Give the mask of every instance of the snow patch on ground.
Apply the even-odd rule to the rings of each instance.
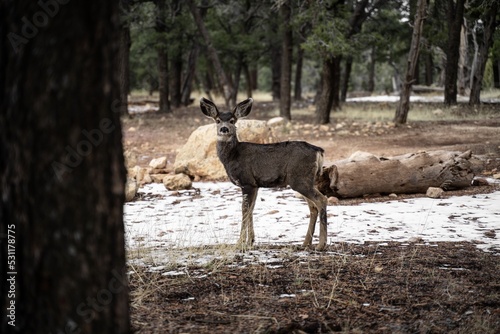
[[[378,242],[397,241],[402,243],[415,242],[431,243],[441,241],[471,241],[477,243],[479,248],[500,253],[500,191],[488,194],[454,197],[442,199],[420,198],[354,205],[328,206],[328,244],[343,242],[361,244],[368,242]],[[142,198],[125,204],[124,211],[127,249],[170,250],[170,256],[177,256],[179,261],[187,261],[183,252],[184,248],[220,245],[234,245],[238,238],[241,218],[241,196],[239,188],[228,182],[212,183],[193,183],[194,189],[176,192],[167,191],[162,184],[150,184],[141,188]],[[301,245],[307,229],[309,212],[307,205],[292,189],[260,189],[254,212],[254,223],[257,246],[284,245]],[[275,255],[248,252],[243,255],[242,261],[254,261],[280,265]],[[203,264],[224,252],[221,248],[212,251],[208,259],[199,258],[190,260]]]

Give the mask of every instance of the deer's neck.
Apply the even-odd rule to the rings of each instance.
[[[234,156],[236,147],[239,143],[239,142],[236,136],[232,136],[228,138],[218,138],[217,145],[217,153],[220,160],[224,166],[230,162]]]

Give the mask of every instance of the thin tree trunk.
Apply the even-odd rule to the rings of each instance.
[[[272,81],[271,85],[272,95],[273,101],[277,101],[280,100],[281,94],[281,88],[280,84],[281,76],[281,62],[282,58],[281,53],[281,45],[276,45],[271,47],[271,61]]]
[[[128,290],[123,217],[124,192],[126,173],[124,164],[120,118],[120,70],[119,66],[120,40],[119,6],[117,1],[101,2],[71,1],[64,4],[54,1],[52,9],[60,13],[16,52],[7,38],[2,38],[0,52],[0,186],[2,197],[0,204],[0,301],[0,333],[130,333]],[[40,9],[37,3],[30,0],[0,2],[0,35],[5,37],[9,32],[21,34],[20,22],[23,17]]]
[[[232,100],[232,105],[236,105],[237,101],[237,97],[239,89],[240,79],[243,66],[243,61],[244,55],[239,53],[238,57],[234,75],[233,94],[231,98]]]
[[[199,31],[203,38],[206,44],[208,56],[213,65],[214,66],[219,83],[222,89],[226,105],[229,107],[231,102],[231,97],[233,93],[233,89],[223,68],[219,58],[217,52],[213,46],[210,36],[206,28],[202,17],[200,13],[193,0],[186,0],[186,2],[189,7]]]
[[[130,89],[129,70],[129,56],[131,44],[129,20],[128,16],[130,13],[130,0],[120,0],[120,10],[121,22],[120,29],[120,53],[119,57],[120,71],[120,99],[119,112],[123,115],[128,115],[128,94]]]
[[[461,28],[460,41],[459,56],[458,67],[458,71],[457,80],[458,78],[457,86],[458,84],[457,90],[459,94],[463,96],[467,95],[467,91],[468,87],[467,82],[467,76],[466,72],[467,68],[466,66],[468,50],[468,45],[467,30],[468,30],[466,21],[464,20],[463,24]]]
[[[342,80],[341,93],[340,102],[345,102],[346,100],[349,82],[350,74],[352,69],[353,57],[349,55],[346,59],[345,64],[345,68],[344,75]]]
[[[464,8],[465,0],[456,0],[456,6],[454,0],[448,0],[448,39],[447,58],[445,70],[444,101],[445,104],[450,105],[457,103],[457,73],[460,54],[460,41],[461,29],[463,21]]]
[[[283,28],[282,51],[281,71],[280,90],[280,116],[288,120],[291,120],[291,80],[293,47],[292,42],[291,13],[290,2],[286,1],[280,8],[280,13],[283,19]]]
[[[368,92],[373,93],[375,89],[375,74],[376,54],[376,48],[374,45],[371,49],[370,55],[370,59],[368,67],[368,81],[367,88]]]
[[[168,60],[167,46],[162,42],[165,37],[163,33],[166,33],[166,9],[164,0],[155,0],[157,13],[156,14],[156,24],[155,28],[157,32],[162,33],[161,40],[157,48],[158,58],[158,78],[159,100],[159,113],[171,113],[169,98],[169,83]]]
[[[302,77],[302,69],[303,65],[304,51],[299,43],[297,50],[297,55],[296,68],[295,75],[294,96],[294,100],[296,101],[300,101],[303,99],[302,96],[302,83],[301,85]]]
[[[334,56],[333,59],[332,67],[332,71],[333,79],[331,83],[332,85],[331,89],[332,88],[331,92],[332,96],[332,105],[331,109],[335,111],[336,110],[340,110],[340,90],[341,64],[342,56]]]
[[[178,108],[181,104],[181,99],[182,95],[181,91],[182,75],[182,67],[183,63],[182,54],[178,49],[172,56],[170,70],[171,76],[169,93],[171,98],[171,104],[174,108]]]
[[[181,102],[184,106],[188,106],[191,102],[190,99],[192,88],[192,84],[195,77],[196,69],[196,65],[198,56],[198,52],[199,48],[197,44],[193,44],[193,46],[189,54],[187,66],[187,70],[182,88],[181,95]]]
[[[431,51],[429,48],[425,54],[425,85],[430,86],[433,84],[433,78],[434,70],[433,72],[434,65]]]
[[[414,81],[414,76],[419,54],[420,42],[423,26],[423,22],[425,18],[426,8],[427,4],[426,0],[418,0],[416,16],[413,25],[413,32],[406,73],[405,80],[402,85],[400,100],[396,111],[394,120],[395,124],[404,124],[406,123],[409,110],[411,87]]]
[[[472,84],[471,91],[469,98],[469,105],[475,105],[480,104],[480,95],[482,87],[482,83],[487,60],[488,60],[488,53],[490,48],[493,43],[493,37],[495,30],[499,23],[496,19],[499,5],[497,1],[492,1],[486,9],[482,17],[483,25],[483,33],[479,43],[477,61],[477,65],[471,75]]]
[[[252,97],[252,89],[254,85],[253,80],[252,73],[251,73],[247,62],[246,61],[243,65],[243,68],[246,80],[246,87],[247,97]]]

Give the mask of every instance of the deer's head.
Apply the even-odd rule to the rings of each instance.
[[[249,98],[237,104],[231,112],[220,112],[215,104],[211,101],[202,97],[200,100],[200,107],[205,116],[212,118],[216,122],[217,128],[217,132],[218,140],[226,141],[230,140],[234,136],[236,136],[236,128],[235,124],[239,118],[246,117],[250,113],[253,101],[253,99]]]

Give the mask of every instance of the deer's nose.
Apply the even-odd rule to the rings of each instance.
[[[229,133],[229,129],[226,127],[222,127],[221,126],[220,131],[222,134],[226,134]]]

